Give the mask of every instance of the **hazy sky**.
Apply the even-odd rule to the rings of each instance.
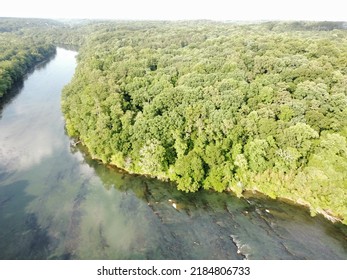
[[[160,0],[57,0],[1,0],[0,17],[29,17],[52,18],[98,18],[121,19],[148,19],[161,20],[194,19],[233,20],[318,20],[347,21],[347,15],[345,7],[345,0],[242,0]]]

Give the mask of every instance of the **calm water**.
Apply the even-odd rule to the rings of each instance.
[[[238,199],[230,195],[205,192],[190,194],[178,192],[172,184],[142,177],[125,174],[90,159],[82,147],[74,147],[64,130],[64,122],[60,109],[60,94],[63,86],[71,80],[76,65],[75,52],[58,48],[57,54],[52,60],[36,69],[24,83],[21,89],[0,106],[0,259],[244,259],[347,259],[346,226],[332,224],[320,216],[312,218],[306,209],[263,198],[251,199]]]

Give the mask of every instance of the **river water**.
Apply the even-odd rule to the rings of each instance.
[[[64,121],[60,108],[60,96],[63,86],[71,80],[76,64],[76,52],[58,48],[56,56],[30,74],[21,87],[0,105],[0,259],[245,259],[347,259],[347,227],[340,224],[333,224],[321,216],[311,217],[307,209],[262,197],[239,199],[227,193],[220,194],[204,191],[188,194],[177,191],[173,184],[139,176],[126,174],[91,159],[83,147],[74,146],[64,130]]]

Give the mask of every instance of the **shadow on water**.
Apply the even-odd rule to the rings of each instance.
[[[164,182],[138,175],[131,175],[110,166],[106,166],[95,160],[91,159],[84,147],[78,146],[76,150],[81,152],[86,163],[93,168],[107,190],[111,191],[115,189],[122,192],[123,199],[122,211],[131,213],[137,206],[130,204],[133,196],[145,203],[150,214],[146,216],[155,230],[152,234],[156,239],[155,243],[157,247],[155,251],[146,250],[145,258],[152,259],[347,259],[346,226],[341,224],[333,224],[320,215],[312,218],[307,208],[270,199],[260,194],[256,196],[240,199],[229,193],[219,193],[208,191],[201,191],[188,194],[178,191],[173,183]]]
[[[5,107],[11,104],[16,98],[23,88],[24,84],[24,83],[33,72],[37,70],[41,70],[45,69],[48,64],[56,57],[56,53],[54,54],[44,61],[31,68],[23,78],[15,82],[11,89],[0,98],[0,120],[2,117],[2,113]]]
[[[32,213],[28,213],[26,210],[27,205],[32,201],[33,197],[26,194],[25,190],[28,185],[28,181],[22,180],[6,185],[0,187],[0,240],[3,240],[0,244],[0,259],[46,259],[50,241],[46,230],[41,228],[38,223],[36,215]]]
[[[12,103],[14,99],[15,99],[22,89],[24,84],[24,80],[22,80],[15,83],[12,88],[9,92],[5,93],[5,95],[0,98],[0,118],[2,118],[2,112],[5,107],[6,106]]]

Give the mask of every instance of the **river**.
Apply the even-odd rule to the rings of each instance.
[[[0,259],[246,259],[347,259],[347,227],[340,224],[333,224],[321,216],[311,217],[307,209],[263,197],[239,199],[227,193],[222,194],[204,191],[188,194],[177,191],[173,184],[139,176],[126,174],[91,159],[83,147],[75,146],[64,130],[64,121],[60,108],[61,89],[72,79],[76,65],[76,52],[58,48],[56,56],[30,74],[19,89],[0,106]]]

